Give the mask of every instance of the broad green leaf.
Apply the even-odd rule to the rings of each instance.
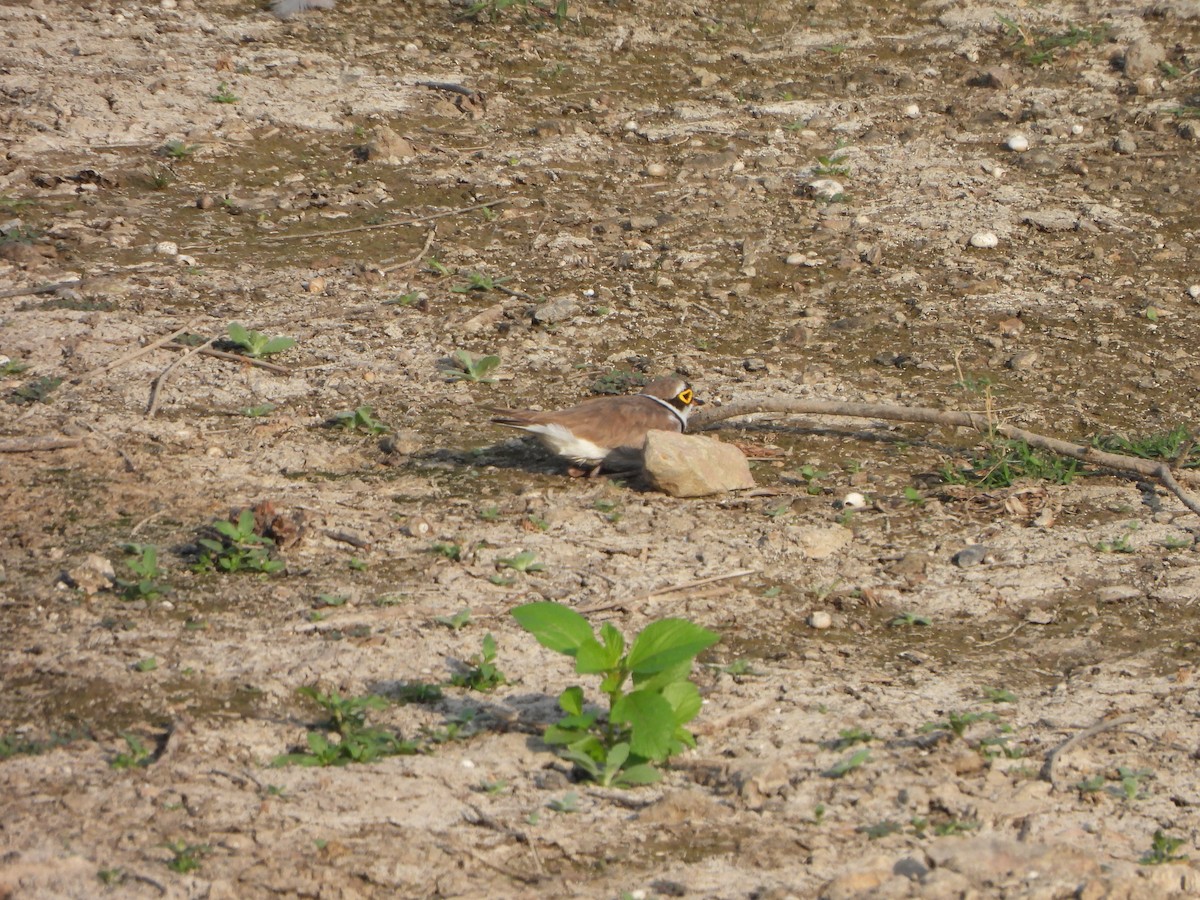
[[[639,690],[659,691],[667,685],[687,679],[692,669],[693,662],[692,658],[687,658],[656,673],[635,674],[632,679],[635,688]]]
[[[627,760],[630,753],[630,747],[628,743],[622,742],[615,745],[609,749],[605,762],[606,768],[621,768]]]
[[[565,712],[573,716],[578,716],[582,715],[583,705],[583,689],[579,686],[573,686],[564,690],[559,697],[559,707]]]
[[[689,681],[680,681],[666,686],[661,690],[661,695],[671,706],[673,711],[674,725],[681,725],[694,719],[702,707],[702,699],[696,685]]]
[[[532,634],[544,647],[573,657],[585,640],[594,640],[590,624],[582,615],[560,604],[545,601],[526,604],[512,610],[512,614],[521,626]]]
[[[260,351],[261,355],[269,355],[276,354],[295,346],[296,341],[289,337],[276,337],[271,339],[264,345]]]
[[[614,667],[619,657],[613,658],[610,651],[589,634],[579,647],[576,654],[576,673],[581,674],[592,674],[606,672]]]
[[[586,753],[572,748],[562,751],[562,757],[574,763],[586,772],[594,780],[598,779],[601,773],[601,769],[595,760]]]
[[[615,783],[619,786],[624,787],[653,784],[659,781],[662,776],[660,772],[650,764],[643,763],[623,769]]]
[[[650,624],[637,636],[629,652],[628,665],[632,672],[641,674],[659,672],[686,659],[692,659],[700,652],[718,641],[720,636],[684,619],[668,618]]]
[[[613,666],[618,662],[625,649],[625,641],[623,635],[610,623],[605,622],[600,628],[600,638],[609,653]]]
[[[497,646],[494,636],[490,632],[482,639],[482,660],[493,660],[496,654]]]
[[[667,757],[672,735],[674,731],[673,712],[669,703],[658,694],[644,691],[636,691],[620,698],[612,709],[610,718],[613,722],[628,723],[630,727],[630,746],[633,753],[645,759],[661,761]]]
[[[235,321],[228,326],[228,332],[231,339],[236,343],[247,347],[250,343],[250,337],[249,333],[245,327]]]

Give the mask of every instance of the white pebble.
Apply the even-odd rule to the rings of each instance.
[[[410,42],[404,45],[404,50],[406,53],[413,54],[419,52],[419,46],[415,43]]]
[[[1187,292],[1191,298],[1196,299],[1200,299],[1200,284],[1192,284],[1187,290]]]
[[[635,132],[639,129],[635,120],[630,120],[625,123],[623,127],[626,132]]]
[[[1085,130],[1084,125],[1077,123],[1072,125],[1070,130],[1072,135],[1078,136],[1083,134]]]
[[[971,236],[970,241],[971,246],[980,249],[990,249],[994,248],[998,245],[999,240],[996,234],[992,232],[977,232]]]
[[[851,492],[844,497],[842,502],[843,508],[861,508],[865,507],[867,501],[864,495],[859,492]]]
[[[810,627],[821,630],[830,628],[833,623],[832,617],[828,612],[818,611],[809,615],[807,622]]]
[[[154,253],[158,255],[171,256],[178,256],[179,250],[177,243],[170,241],[162,241],[155,245],[154,249]]]
[[[1028,140],[1023,134],[1017,133],[1013,133],[1006,139],[1005,146],[1010,150],[1016,152],[1024,152],[1028,150],[1030,145]]]
[[[652,177],[661,177],[667,174],[666,166],[660,163],[651,163],[646,168],[646,174]]]
[[[475,768],[475,764],[473,760],[467,759],[463,759],[461,762],[462,767],[466,769],[471,769]]]
[[[788,255],[785,260],[785,264],[792,266],[798,266],[803,264],[807,258],[803,252],[796,252]]]
[[[176,257],[178,264],[187,267],[197,267],[197,262],[195,258],[186,254],[181,254]]]
[[[815,196],[829,199],[833,199],[844,193],[844,188],[841,183],[833,179],[824,178],[814,180],[808,184],[808,190]]]
[[[921,110],[918,104],[912,103],[905,107],[903,111],[905,116],[912,119],[920,118],[921,114]]]

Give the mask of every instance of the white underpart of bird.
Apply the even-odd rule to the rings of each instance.
[[[282,19],[287,19],[299,13],[314,9],[333,9],[336,0],[272,0],[272,10],[276,16]]]

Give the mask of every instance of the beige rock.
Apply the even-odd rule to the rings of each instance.
[[[1163,48],[1147,38],[1140,38],[1132,43],[1125,51],[1122,58],[1122,68],[1128,77],[1136,79],[1155,72],[1158,68],[1159,64],[1165,60],[1165,52]]]
[[[416,156],[416,150],[412,143],[387,126],[380,126],[374,130],[371,142],[366,147],[366,154],[369,159],[390,164],[397,164],[408,158]]]
[[[79,565],[68,571],[67,576],[72,586],[82,590],[89,597],[103,590],[107,590],[113,587],[116,579],[113,564],[106,558],[97,554],[91,554]]]
[[[647,436],[644,453],[644,474],[654,488],[676,497],[698,497],[755,487],[746,457],[737,448],[712,438],[661,431],[651,431]]]

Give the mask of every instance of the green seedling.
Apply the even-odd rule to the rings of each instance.
[[[238,102],[240,98],[233,94],[225,82],[220,82],[215,94],[210,96],[210,101],[223,104],[232,104]]]
[[[347,561],[347,567],[353,571],[360,572],[368,570],[368,563],[365,561],[356,557],[353,557]]]
[[[971,832],[976,830],[980,827],[980,823],[976,821],[963,821],[954,819],[945,822],[939,823],[934,826],[934,833],[939,836],[956,836]]]
[[[827,810],[824,804],[817,804],[813,810],[813,823],[819,825],[822,823]]]
[[[906,486],[903,491],[904,498],[911,503],[918,506],[924,505],[925,499],[919,490],[911,486]]]
[[[464,274],[469,283],[451,286],[450,291],[457,293],[467,293],[473,291],[487,292],[494,290],[499,286],[512,279],[509,277],[493,278],[476,272],[469,272]]]
[[[464,671],[453,674],[450,680],[451,685],[481,692],[489,692],[502,685],[507,683],[507,678],[495,665],[497,646],[493,635],[489,633],[483,638],[481,651],[468,660],[469,667]]]
[[[231,342],[242,349],[245,355],[256,359],[280,353],[296,345],[296,341],[289,337],[280,336],[272,337],[257,331],[249,330],[235,321],[228,326],[228,332]]]
[[[452,274],[452,270],[435,258],[431,258],[428,262],[429,272],[440,277],[444,277]]]
[[[214,521],[211,527],[218,537],[203,537],[198,539],[200,550],[196,570],[200,572],[219,571],[231,574],[244,571],[272,574],[285,568],[285,563],[270,556],[275,543],[269,538],[255,533],[255,521],[253,511],[248,508],[241,511],[236,523],[225,520]]]
[[[1015,703],[1017,699],[1016,695],[1011,691],[1004,689],[985,687],[982,692],[983,699],[992,703]]]
[[[278,407],[270,402],[266,402],[254,406],[242,408],[238,410],[239,414],[246,417],[255,418],[267,416]]]
[[[792,511],[792,500],[785,500],[774,506],[764,509],[764,514],[771,518],[780,518],[788,514]]]
[[[991,378],[985,375],[977,375],[969,374],[963,376],[960,380],[956,381],[951,384],[952,389],[961,391],[965,393],[986,393],[994,384]]]
[[[448,375],[452,381],[468,381],[474,383],[495,383],[496,379],[489,377],[492,372],[500,366],[502,360],[496,355],[487,355],[476,357],[467,351],[462,349],[455,351],[454,358],[459,368],[448,370]]]
[[[376,435],[387,434],[391,429],[387,425],[374,418],[373,408],[368,405],[362,405],[351,411],[338,412],[330,421],[330,425],[353,431]]]
[[[420,302],[420,291],[413,290],[406,293],[383,301],[383,305],[410,307],[417,306]]]
[[[823,177],[838,176],[847,176],[851,173],[849,167],[841,164],[847,159],[844,153],[835,152],[827,156],[817,156],[817,164],[814,168],[813,174]]]
[[[137,578],[133,580],[117,579],[116,584],[125,600],[149,600],[160,595],[166,588],[157,582],[163,574],[157,563],[157,550],[153,545],[127,544],[124,549],[133,556],[126,560],[126,565]]]
[[[972,455],[971,465],[962,469],[947,463],[940,474],[945,483],[970,485],[979,488],[998,488],[1011,487],[1020,477],[1060,484],[1069,484],[1080,469],[1080,461],[1035,450],[1023,441],[993,439],[980,451]]]
[[[161,154],[176,160],[182,160],[191,156],[198,148],[196,145],[190,145],[181,140],[174,139],[167,142],[161,149]]]
[[[1200,467],[1200,449],[1197,445],[1195,437],[1187,426],[1180,424],[1168,431],[1154,433],[1140,437],[1130,437],[1122,435],[1110,435],[1092,438],[1091,444],[1102,450],[1140,458],[1164,460],[1179,468],[1191,468]]]
[[[188,844],[182,840],[163,845],[173,853],[173,858],[167,862],[167,867],[178,874],[187,874],[200,868],[200,859],[211,851],[207,845]]]
[[[499,558],[496,562],[497,567],[510,569],[523,574],[534,573],[544,571],[545,565],[536,561],[536,555],[531,551],[523,551],[510,558]]]
[[[834,742],[834,749],[845,749],[860,743],[868,743],[876,739],[875,735],[869,732],[856,727],[839,731],[839,736],[836,742]]]
[[[903,612],[889,621],[889,626],[894,627],[927,626],[931,626],[931,620],[929,617],[911,612]]]
[[[1097,543],[1095,549],[1103,553],[1131,553],[1136,552],[1130,542],[1130,534],[1125,534],[1119,536],[1111,541],[1101,541]],[[1131,532],[1138,530],[1138,524],[1135,522],[1127,525],[1127,529]]]
[[[116,886],[124,883],[126,876],[123,870],[117,866],[112,868],[103,868],[97,871],[97,877],[104,886]]]
[[[509,784],[507,780],[501,779],[493,781],[485,781],[481,783],[479,789],[483,792],[491,796],[495,796],[504,793],[507,789]]]
[[[562,798],[554,798],[547,802],[548,808],[555,812],[565,814],[573,813],[579,811],[579,796],[577,792],[572,791],[567,793]]]
[[[499,520],[500,516],[500,512],[499,507],[492,505],[480,509],[477,514],[481,520],[488,522],[494,522]]]
[[[699,688],[689,679],[695,657],[720,639],[718,635],[685,620],[670,618],[651,623],[627,645],[624,636],[610,623],[602,624],[598,640],[587,620],[573,609],[551,602],[536,602],[513,609],[513,617],[545,647],[573,658],[577,674],[601,676],[600,692],[608,699],[608,715],[602,720],[598,712],[585,711],[583,688],[572,685],[559,695],[559,706],[566,715],[544,732],[543,740],[600,785],[625,787],[655,782],[661,777],[657,767],[696,741],[686,726],[701,710]]]
[[[430,551],[453,561],[461,561],[462,557],[463,549],[460,544],[451,542],[437,542],[430,546]]]
[[[334,741],[319,732],[309,731],[306,738],[308,752],[296,752],[280,755],[271,762],[273,766],[296,765],[310,767],[340,766],[356,762],[371,762],[383,757],[416,753],[418,746],[415,742],[402,740],[392,732],[365,725],[368,711],[385,709],[389,704],[386,699],[375,694],[343,699],[336,691],[325,693],[313,686],[298,689],[299,694],[313,700],[327,712],[329,717],[324,727],[338,735],[339,740]]]
[[[342,596],[330,594],[319,594],[315,603],[316,608],[327,608],[344,606],[348,602],[348,598]]]
[[[902,831],[902,825],[892,820],[886,820],[873,825],[857,827],[856,831],[865,835],[872,840],[876,840]]]
[[[1142,781],[1147,778],[1152,777],[1153,773],[1149,770],[1136,770],[1125,767],[1118,767],[1117,772],[1120,782],[1120,792],[1126,801],[1131,803],[1145,798],[1149,795],[1142,789]]]
[[[120,735],[125,741],[127,750],[116,755],[109,763],[110,768],[118,770],[129,769],[148,766],[151,761],[151,751],[143,741],[134,734],[125,732]]]
[[[1171,837],[1157,829],[1152,839],[1151,849],[1138,860],[1143,865],[1159,865],[1174,862],[1186,861],[1189,857],[1175,852],[1185,843],[1184,839]]]
[[[456,631],[464,627],[471,622],[472,611],[469,607],[465,607],[451,616],[438,616],[434,618],[435,622]]]
[[[427,728],[422,729],[424,735],[431,743],[438,744],[447,743],[459,740],[465,740],[478,733],[478,729],[473,723],[479,711],[469,708],[463,710],[455,717],[447,720],[442,727],[437,729]]]
[[[35,403],[48,403],[51,395],[63,382],[62,378],[47,376],[41,376],[30,380],[13,390],[8,397],[9,402],[18,405],[31,405]]]
[[[1075,785],[1076,790],[1082,795],[1096,793],[1102,789],[1106,780],[1103,775],[1097,775],[1090,778],[1082,780]]]
[[[154,671],[158,669],[158,663],[156,657],[147,657],[137,662],[132,666],[133,670],[142,673]]]
[[[745,659],[738,659],[727,665],[719,668],[720,671],[734,677],[740,677],[758,674],[753,668],[751,662]]]
[[[1010,17],[998,14],[997,19],[1005,29],[1005,35],[1013,39],[1012,49],[1019,52],[1030,66],[1040,66],[1054,61],[1058,50],[1069,49],[1083,43],[1096,46],[1108,39],[1110,27],[1106,24],[1097,25],[1093,28],[1069,26],[1065,32],[1053,33],[1046,31],[1033,32]]]
[[[831,768],[822,773],[825,778],[840,778],[869,761],[871,751],[867,748],[861,748],[852,754],[835,763]]]
[[[968,728],[972,725],[982,721],[993,722],[999,718],[992,712],[953,712],[948,714],[946,720],[935,722],[927,723],[919,729],[920,733],[928,733],[940,731],[947,732],[962,740]]]
[[[987,759],[1002,757],[1009,759],[1019,759],[1024,758],[1025,752],[1023,748],[1011,745],[1009,735],[1001,734],[984,738],[980,740],[976,749]]]
[[[421,682],[407,682],[399,685],[390,692],[395,702],[403,704],[413,703],[426,705],[440,702],[443,698],[443,693],[440,686]]]
[[[0,357],[0,377],[4,377],[21,373],[27,370],[30,366],[26,363],[6,357]]]
[[[65,734],[52,734],[49,738],[42,740],[24,738],[13,735],[6,735],[0,736],[0,761],[16,756],[27,755],[32,756],[41,754],[56,748],[68,745],[83,736],[75,732]]]

